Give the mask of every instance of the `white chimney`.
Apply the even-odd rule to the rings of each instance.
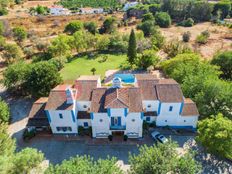
[[[115,77],[112,81],[112,87],[115,88],[121,88],[122,87],[122,83],[121,78],[117,77]]]
[[[72,89],[69,87],[65,89],[67,90],[64,92],[66,92],[67,104],[73,104],[74,102],[74,95]]]

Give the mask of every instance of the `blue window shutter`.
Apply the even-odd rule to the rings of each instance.
[[[150,122],[150,117],[146,117],[146,121]]]
[[[126,118],[127,114],[127,108],[124,108],[124,115]]]
[[[160,115],[161,109],[161,102],[159,102],[158,115]]]
[[[109,118],[111,114],[110,109],[111,108],[107,108],[107,111]]]
[[[118,117],[118,126],[121,126],[121,117]]]
[[[92,112],[90,114],[92,121],[94,118],[94,116]]]
[[[111,125],[114,126],[114,117],[111,117]]]
[[[73,110],[71,111],[72,117],[73,122],[75,122],[75,115]]]
[[[173,109],[173,106],[170,106],[169,109],[170,113]]]
[[[51,123],[51,118],[49,113],[50,112],[46,110],[45,112],[48,119],[49,123]]]
[[[88,127],[88,122],[84,122],[84,127]]]
[[[183,109],[184,103],[183,101],[181,104],[179,115],[180,114],[181,114]]]
[[[142,121],[144,117],[144,112],[141,112],[141,117],[140,115],[141,119]]]

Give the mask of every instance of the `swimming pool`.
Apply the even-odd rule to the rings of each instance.
[[[121,79],[123,81],[121,82],[128,83],[134,83],[135,81],[135,76],[132,74],[115,74],[114,77],[117,77]]]

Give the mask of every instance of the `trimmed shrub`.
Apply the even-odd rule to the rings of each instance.
[[[184,42],[189,42],[191,35],[192,34],[188,31],[186,32],[184,32],[182,36],[182,38]]]
[[[169,14],[165,12],[158,12],[160,13],[156,13],[155,18],[157,25],[158,25],[163,28],[167,28],[170,27],[171,23],[171,18]]]
[[[188,20],[184,20],[177,25],[187,27],[192,27],[194,24],[194,20],[191,18],[186,19]]]

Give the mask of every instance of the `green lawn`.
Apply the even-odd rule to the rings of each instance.
[[[96,68],[96,73],[94,74],[100,74],[102,79],[105,75],[105,73],[107,70],[114,69],[118,69],[120,65],[126,61],[126,55],[119,55],[103,54],[105,55],[100,54],[102,55],[97,55],[96,58],[89,59],[87,56],[79,57],[74,60],[70,62],[65,64],[65,66],[60,72],[62,77],[64,81],[69,82],[73,81],[81,75],[90,75],[93,73],[90,71],[92,68]],[[102,61],[104,56],[108,56],[108,59],[104,62],[100,62]]]

